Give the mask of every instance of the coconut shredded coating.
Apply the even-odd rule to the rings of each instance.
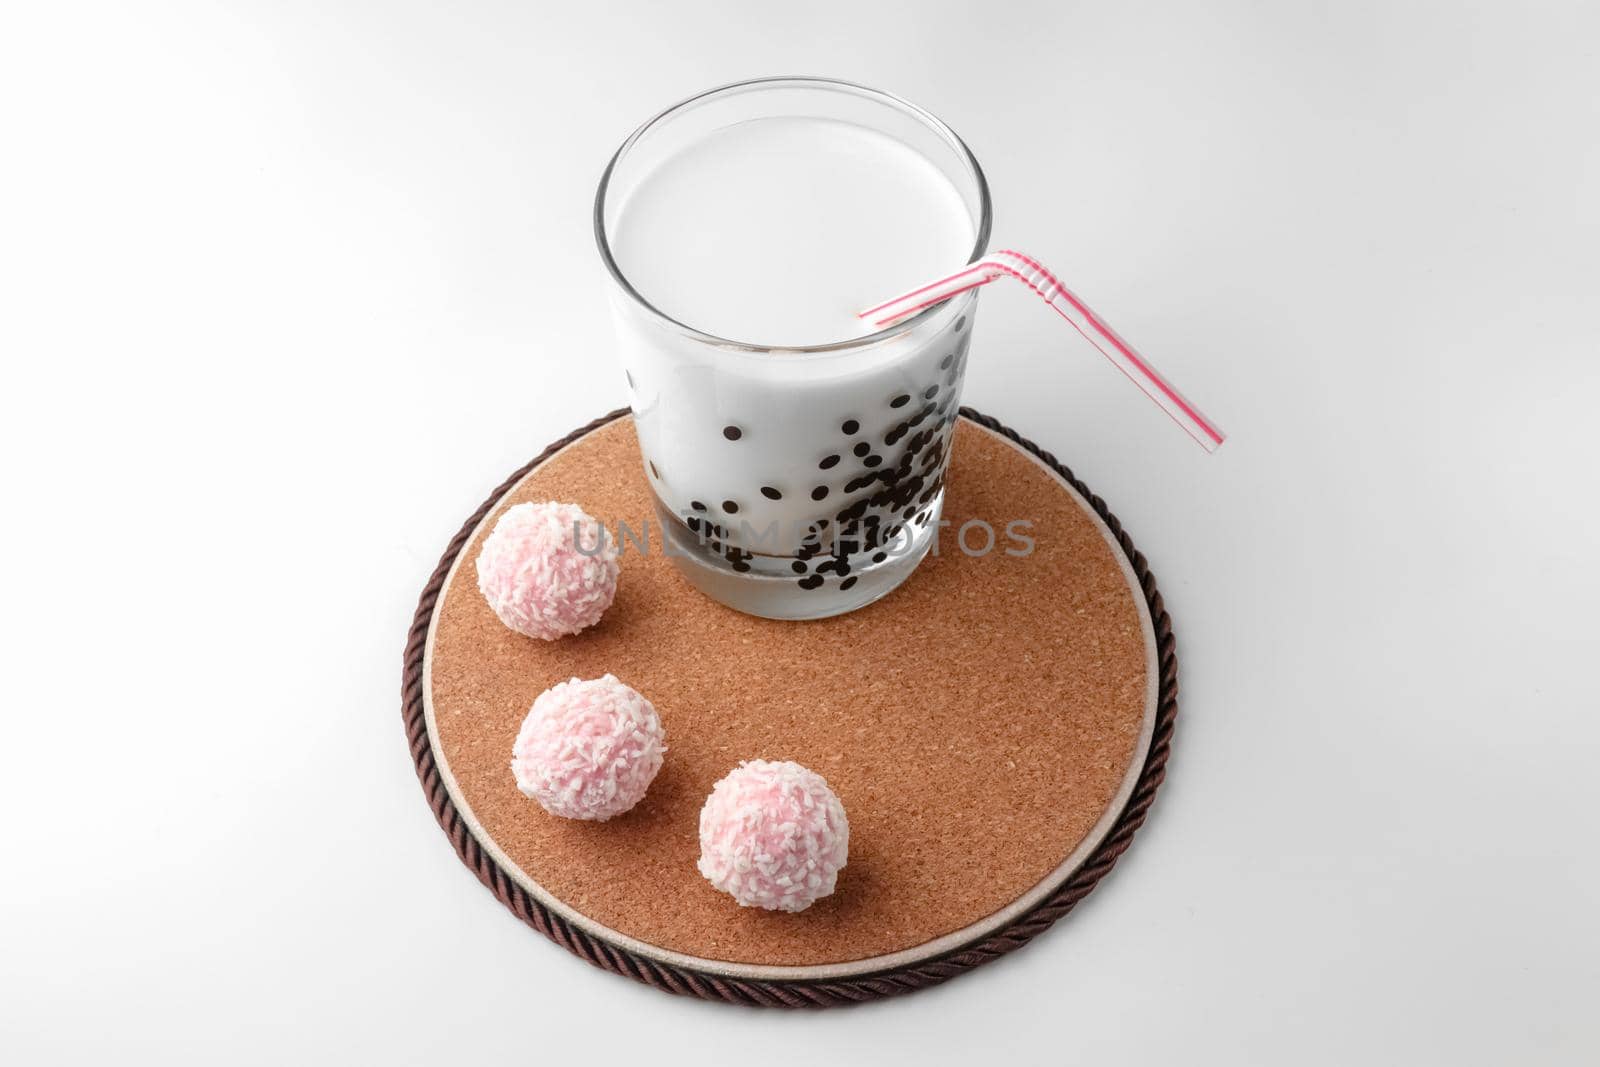
[[[576,505],[553,502],[515,504],[502,515],[485,541],[476,561],[479,589],[496,616],[510,629],[533,638],[551,640],[580,631],[597,623],[614,599],[619,572],[618,547],[600,523]]]
[[[715,785],[700,814],[701,872],[716,888],[732,895],[741,906],[798,913],[834,891],[838,873],[846,865],[849,833],[845,809],[824,778],[796,762],[745,761]]]
[[[635,690],[608,674],[596,680],[574,679],[546,689],[535,701],[515,740],[511,765],[519,789],[552,814],[573,819],[604,821],[629,810],[643,798],[661,766],[667,748],[665,731],[654,706]]]

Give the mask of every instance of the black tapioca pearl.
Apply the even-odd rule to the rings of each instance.
[[[838,512],[838,519],[843,523],[853,522],[858,519],[865,513],[868,503],[867,499],[863,499]]]
[[[860,427],[859,422],[854,419],[848,419],[841,425],[841,431],[847,435],[854,435],[859,431]]]
[[[707,510],[707,506],[701,502],[693,499],[690,503],[692,509],[699,512],[703,512]]]
[[[948,369],[951,365],[954,359],[954,353],[950,353],[943,358],[938,365],[940,370]]]
[[[835,558],[831,558],[818,564],[815,568],[814,574],[819,575],[837,570],[841,563],[839,559]]]
[[[912,519],[916,515],[917,509],[914,505],[910,506],[906,506],[901,513],[902,518],[908,521]]]
[[[917,515],[915,521],[918,526],[926,526],[930,519],[930,515],[925,512]]]
[[[742,431],[737,425],[728,425],[723,428],[722,433],[725,438],[730,441],[737,441],[741,439],[742,435]]]
[[[722,502],[723,510],[729,514],[736,514],[739,510],[739,506],[736,501],[729,499]]]
[[[823,577],[817,574],[813,574],[800,578],[797,583],[802,589],[813,590],[820,587],[824,581]]]
[[[964,315],[959,317],[954,327],[954,333],[960,333],[966,324],[966,316]]]
[[[899,408],[910,402],[910,398],[909,394],[900,394],[893,398],[888,405],[892,408]]]
[[[857,584],[858,578],[853,576],[844,579],[841,583],[839,587],[841,591],[845,591]]]
[[[885,446],[892,447],[908,433],[910,428],[908,423],[901,423],[889,431],[884,438]]]
[[[826,470],[833,468],[840,462],[840,457],[836,454],[830,454],[822,459],[818,464],[819,469]]]
[[[924,399],[931,400],[939,393],[939,386],[936,384],[932,384],[925,389],[923,395]]]
[[[776,501],[782,499],[782,495],[780,491],[774,487],[768,486],[761,486],[760,491],[765,498]]]
[[[873,554],[871,558],[872,562],[876,564],[884,562],[887,558],[887,552],[880,551]]]
[[[701,521],[698,517],[690,516],[685,519],[686,526],[693,532],[698,533],[701,528]]]
[[[839,558],[835,570],[840,577],[844,577],[850,574],[851,568],[846,558]],[[851,552],[859,551],[859,546],[847,550]]]
[[[710,547],[713,552],[721,552],[722,548],[721,542],[717,540],[712,540],[710,543]]]
[[[810,559],[821,553],[821,549],[820,545],[812,544],[803,544],[796,554],[797,558],[802,561]]]
[[[797,574],[805,574],[807,570],[807,564],[802,560],[797,559],[791,563],[791,570]]]
[[[660,480],[659,470],[652,460],[648,464],[650,470],[653,476],[658,480]]]
[[[866,456],[870,451],[871,447],[869,443],[864,441],[856,444],[852,450],[854,455],[858,457]]]
[[[829,488],[825,485],[818,485],[811,491],[811,498],[815,501],[820,501],[826,498],[829,494]]]
[[[882,463],[882,457],[875,454],[866,456],[863,460],[863,465],[869,468],[874,468],[878,466]]]
[[[732,569],[737,572],[742,573],[748,573],[751,569],[750,564],[741,559],[732,561]]]
[[[917,500],[919,504],[927,504],[939,490],[940,486],[936,483],[928,486],[918,497]]]

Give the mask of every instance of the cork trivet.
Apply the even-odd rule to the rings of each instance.
[[[1100,503],[1049,457],[983,417],[964,410],[949,471],[942,549],[887,598],[843,617],[803,623],[757,619],[721,606],[688,586],[664,555],[626,550],[617,599],[597,628],[553,643],[529,640],[504,628],[475,589],[478,543],[505,507],[528,500],[574,500],[612,527],[654,524],[631,420],[615,413],[575,434],[511,480],[453,542],[420,607],[406,658],[405,709],[420,777],[461,857],[524,919],[589,960],[675,991],[757,1003],[827,1003],[893,993],[939,981],[1025,941],[1082,897],[1126,846],[1161,778],[1175,705],[1170,628],[1144,561]],[[850,856],[834,894],[796,915],[741,908],[698,875],[698,811],[712,785],[743,758],[794,759],[824,774],[847,808],[851,827]],[[662,714],[670,752],[647,797],[631,812],[601,825],[554,819],[518,791],[508,765],[512,741],[535,696],[558,681],[611,673],[646,694]],[[955,533],[969,518],[986,520],[999,534],[995,551],[973,557],[958,550]],[[1031,520],[1032,554],[1007,555],[1006,523]]]

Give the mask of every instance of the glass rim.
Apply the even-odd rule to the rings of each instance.
[[[767,345],[734,340],[706,332],[664,313],[643,296],[626,277],[613,256],[606,233],[605,214],[609,185],[616,166],[640,139],[659,124],[707,99],[753,88],[771,88],[785,85],[849,92],[885,103],[924,124],[952,148],[965,166],[978,194],[979,214],[975,244],[967,263],[974,262],[986,253],[992,222],[992,203],[986,177],[975,156],[955,131],[932,113],[894,94],[842,79],[808,76],[771,76],[728,83],[694,94],[662,110],[631,133],[608,161],[597,188],[593,211],[594,233],[600,256],[612,278],[627,296],[656,319],[705,344],[749,353],[822,354],[872,346],[907,332],[944,310],[949,301],[937,303],[894,325],[863,336],[820,344],[799,346]]]

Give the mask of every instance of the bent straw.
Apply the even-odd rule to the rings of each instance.
[[[857,314],[880,328],[965,291],[1008,276],[1023,282],[1061,315],[1210,453],[1216,451],[1226,436],[1150,364],[1039,262],[1019,252],[1004,249],[982,258],[955,273],[920,287]]]

